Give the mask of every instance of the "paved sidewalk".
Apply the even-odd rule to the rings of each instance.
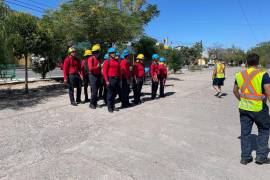
[[[228,95],[220,99],[214,97],[214,92],[211,87],[211,71],[196,72],[192,73],[188,72],[178,75],[172,75],[166,88],[168,94],[167,98],[151,101],[149,99],[149,94],[145,95],[143,104],[132,108],[122,110],[113,114],[108,114],[106,108],[90,110],[87,104],[76,107],[69,106],[68,95],[62,90],[55,90],[50,94],[59,94],[34,101],[24,108],[20,103],[15,106],[2,106],[0,113],[0,179],[62,179],[125,180],[133,179],[144,180],[247,180],[268,180],[270,176],[269,165],[259,166],[253,163],[247,166],[240,165],[240,144],[239,140],[240,130],[237,103],[232,94],[232,88],[234,81],[233,75],[237,69],[228,69],[224,91]],[[144,92],[150,93],[150,86],[144,86]]]

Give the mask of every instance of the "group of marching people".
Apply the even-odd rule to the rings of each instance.
[[[138,54],[134,63],[130,63],[130,53],[128,49],[123,50],[122,55],[113,47],[109,48],[103,59],[103,63],[100,59],[101,49],[100,44],[95,44],[91,50],[85,50],[84,57],[82,61],[76,58],[76,50],[72,47],[68,49],[68,56],[65,58],[63,67],[64,75],[64,82],[69,85],[69,94],[71,105],[76,106],[80,103],[85,103],[90,102],[89,108],[94,109],[101,107],[98,103],[99,98],[103,98],[104,102],[107,106],[109,112],[119,111],[119,109],[115,107],[115,99],[118,94],[121,102],[121,108],[127,108],[131,106],[129,99],[129,95],[132,87],[134,95],[134,99],[133,103],[136,105],[141,103],[142,88],[146,75],[144,61],[144,54]],[[167,77],[167,68],[165,65],[166,59],[154,53],[152,57],[153,60],[150,67],[150,73],[152,81],[152,89],[151,98],[154,99],[156,98],[159,85],[160,85],[160,90],[159,97],[165,97],[164,88]],[[82,81],[84,89],[85,100],[81,102],[81,93]],[[74,96],[74,88],[77,87],[76,102]],[[90,84],[91,98],[88,97],[88,88]]]

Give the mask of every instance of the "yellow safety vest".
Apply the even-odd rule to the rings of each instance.
[[[263,106],[263,101],[264,101],[266,97],[262,92],[262,81],[263,77],[266,72],[265,71],[261,69],[249,68],[249,69],[239,72],[236,75],[236,82],[240,89],[240,96],[239,109],[255,112],[258,112],[262,110]]]
[[[216,69],[217,67],[216,71],[217,69],[217,73],[216,77],[219,78],[225,78],[225,74],[224,73],[225,68],[224,64],[218,63]]]

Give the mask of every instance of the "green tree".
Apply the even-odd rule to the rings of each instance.
[[[138,42],[134,44],[134,47],[137,54],[141,54],[140,53],[144,54],[145,58],[145,62],[148,66],[150,64],[152,59],[152,55],[155,53],[158,53],[158,50],[156,46],[157,41],[156,40],[152,38],[147,36],[143,36]]]
[[[31,54],[35,54],[37,48],[38,36],[38,27],[37,25],[38,19],[28,14],[23,13],[13,12],[9,17],[7,20],[7,32],[9,33],[9,37],[8,39],[9,43],[13,48],[13,49],[15,56],[20,57],[24,57],[25,61],[25,93],[28,93],[28,65],[27,60],[29,55]]]
[[[12,63],[14,59],[12,56],[12,48],[8,46],[7,39],[8,35],[6,29],[6,20],[8,17],[10,13],[10,9],[5,5],[3,1],[0,1],[0,64],[3,64]]]
[[[251,52],[257,53],[260,57],[260,63],[264,66],[269,66],[270,62],[270,42],[264,42],[257,44],[256,47],[251,48],[248,52],[250,53]]]
[[[78,0],[75,0],[62,4],[59,10],[53,11],[48,13],[47,16],[50,17],[55,24],[56,28],[60,29],[66,36],[66,42],[70,44],[75,44],[76,42],[87,41],[94,43],[100,43],[105,45],[103,46],[111,46],[112,44],[125,43],[133,40],[143,33],[144,24],[145,25],[150,22],[151,19],[159,14],[156,5],[151,5],[144,1],[139,0],[135,1],[109,0],[83,0],[85,1]]]
[[[184,63],[185,58],[184,57],[180,50],[174,49],[170,50],[168,50],[167,57],[166,56],[167,60],[167,64],[170,70],[171,69],[172,69],[174,73],[175,73],[182,68],[182,67]]]

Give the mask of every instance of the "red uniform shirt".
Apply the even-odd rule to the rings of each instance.
[[[134,78],[144,78],[145,75],[144,64],[139,62],[136,62],[134,65],[133,70],[133,74]]]
[[[159,77],[162,78],[167,78],[167,67],[163,64],[159,64],[158,68],[159,70]]]
[[[120,77],[118,78],[122,79],[121,75],[121,71],[120,62],[116,60],[111,58],[109,61],[107,60],[104,61],[103,68],[103,75],[106,82],[110,81],[109,80],[109,77]]]
[[[68,75],[71,74],[80,74],[81,68],[81,66],[80,61],[71,56],[67,56],[64,61],[64,67],[63,65],[64,75],[64,80],[66,80]]]
[[[83,59],[81,63],[81,76],[84,77],[86,76],[85,71],[85,63],[86,59]]]
[[[95,74],[98,75],[96,74],[101,74],[100,62],[99,61],[95,56],[92,56],[88,58],[88,65],[89,73]]]
[[[150,67],[150,73],[151,77],[156,77],[159,73],[158,63],[152,62],[151,66]]]
[[[129,80],[131,75],[130,70],[130,65],[128,61],[129,60],[124,59],[123,60],[122,59],[120,63],[121,69],[122,77],[128,80],[128,78]]]

